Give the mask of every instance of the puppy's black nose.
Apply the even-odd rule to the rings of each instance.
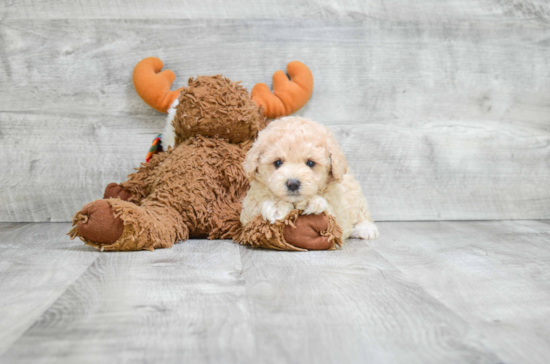
[[[295,179],[290,179],[292,180],[287,180],[286,185],[287,185],[287,189],[291,191],[297,191],[300,187],[300,181]]]

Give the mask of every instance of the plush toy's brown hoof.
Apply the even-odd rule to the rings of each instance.
[[[103,245],[111,244],[115,242],[122,236],[124,229],[123,221],[119,217],[115,217],[114,213],[110,204],[104,200],[98,200],[86,204],[73,220],[76,224],[76,235],[87,241]]]
[[[104,193],[104,199],[113,198],[118,198],[124,201],[128,201],[133,195],[127,190],[120,186],[119,184],[115,183],[111,183],[107,185],[107,186]]]
[[[322,236],[320,233],[327,230],[329,227],[329,220],[326,214],[322,214],[318,215],[300,215],[293,224],[296,226],[288,225],[284,228],[283,233],[284,239],[290,244],[299,248],[310,250],[327,250],[333,248],[333,242],[329,240],[329,236]]]
[[[337,224],[334,216],[324,213],[317,215],[301,215],[302,210],[292,210],[283,220],[277,221],[273,224],[265,220],[260,214],[252,221],[243,226],[241,231],[233,237],[236,242],[254,247],[293,251],[322,250],[331,250],[336,248],[336,246],[342,246],[342,228]]]

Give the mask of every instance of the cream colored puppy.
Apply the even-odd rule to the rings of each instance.
[[[358,183],[349,172],[346,160],[332,135],[327,128],[308,119],[300,117],[285,117],[272,122],[260,132],[256,141],[246,156],[243,167],[250,181],[250,188],[243,202],[243,208],[240,220],[244,226],[261,214],[265,220],[272,222],[284,219],[291,210],[298,209],[303,210],[303,214],[319,214],[325,211],[335,217],[337,222],[343,230],[343,239],[350,238],[373,239],[378,237],[379,233],[369,214],[367,202]]]

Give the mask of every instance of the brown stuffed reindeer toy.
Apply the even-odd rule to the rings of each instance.
[[[141,98],[155,109],[169,114],[167,127],[162,136],[163,152],[154,155],[123,183],[108,185],[103,199],[86,204],[73,218],[73,228],[69,234],[72,239],[78,237],[90,246],[102,250],[148,250],[170,247],[176,242],[192,238],[234,238],[242,243],[279,249],[324,249],[329,248],[325,230],[329,229],[327,216],[308,217],[295,224],[296,218],[287,218],[287,225],[294,230],[286,236],[300,236],[294,241],[285,241],[283,235],[271,236],[269,223],[259,224],[257,231],[246,232],[249,239],[239,239],[243,233],[239,219],[241,204],[249,186],[242,164],[246,153],[250,148],[259,131],[267,125],[267,119],[288,115],[300,109],[310,97],[313,89],[313,78],[309,69],[302,63],[295,61],[288,64],[287,70],[290,80],[284,72],[278,70],[273,77],[273,94],[265,84],[257,84],[249,95],[244,87],[221,76],[201,76],[189,79],[188,86],[174,91],[169,90],[176,76],[169,70],[161,71],[163,64],[158,58],[147,58],[138,63],[134,70],[134,85]]]

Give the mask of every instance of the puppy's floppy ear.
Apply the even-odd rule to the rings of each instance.
[[[327,140],[327,146],[329,154],[331,165],[331,173],[333,177],[337,182],[341,182],[342,178],[346,174],[348,170],[348,166],[345,157],[331,132]]]
[[[257,169],[259,164],[259,159],[263,149],[259,139],[257,139],[252,146],[250,150],[246,153],[245,159],[243,163],[243,168],[246,175],[250,182],[253,180]]]

